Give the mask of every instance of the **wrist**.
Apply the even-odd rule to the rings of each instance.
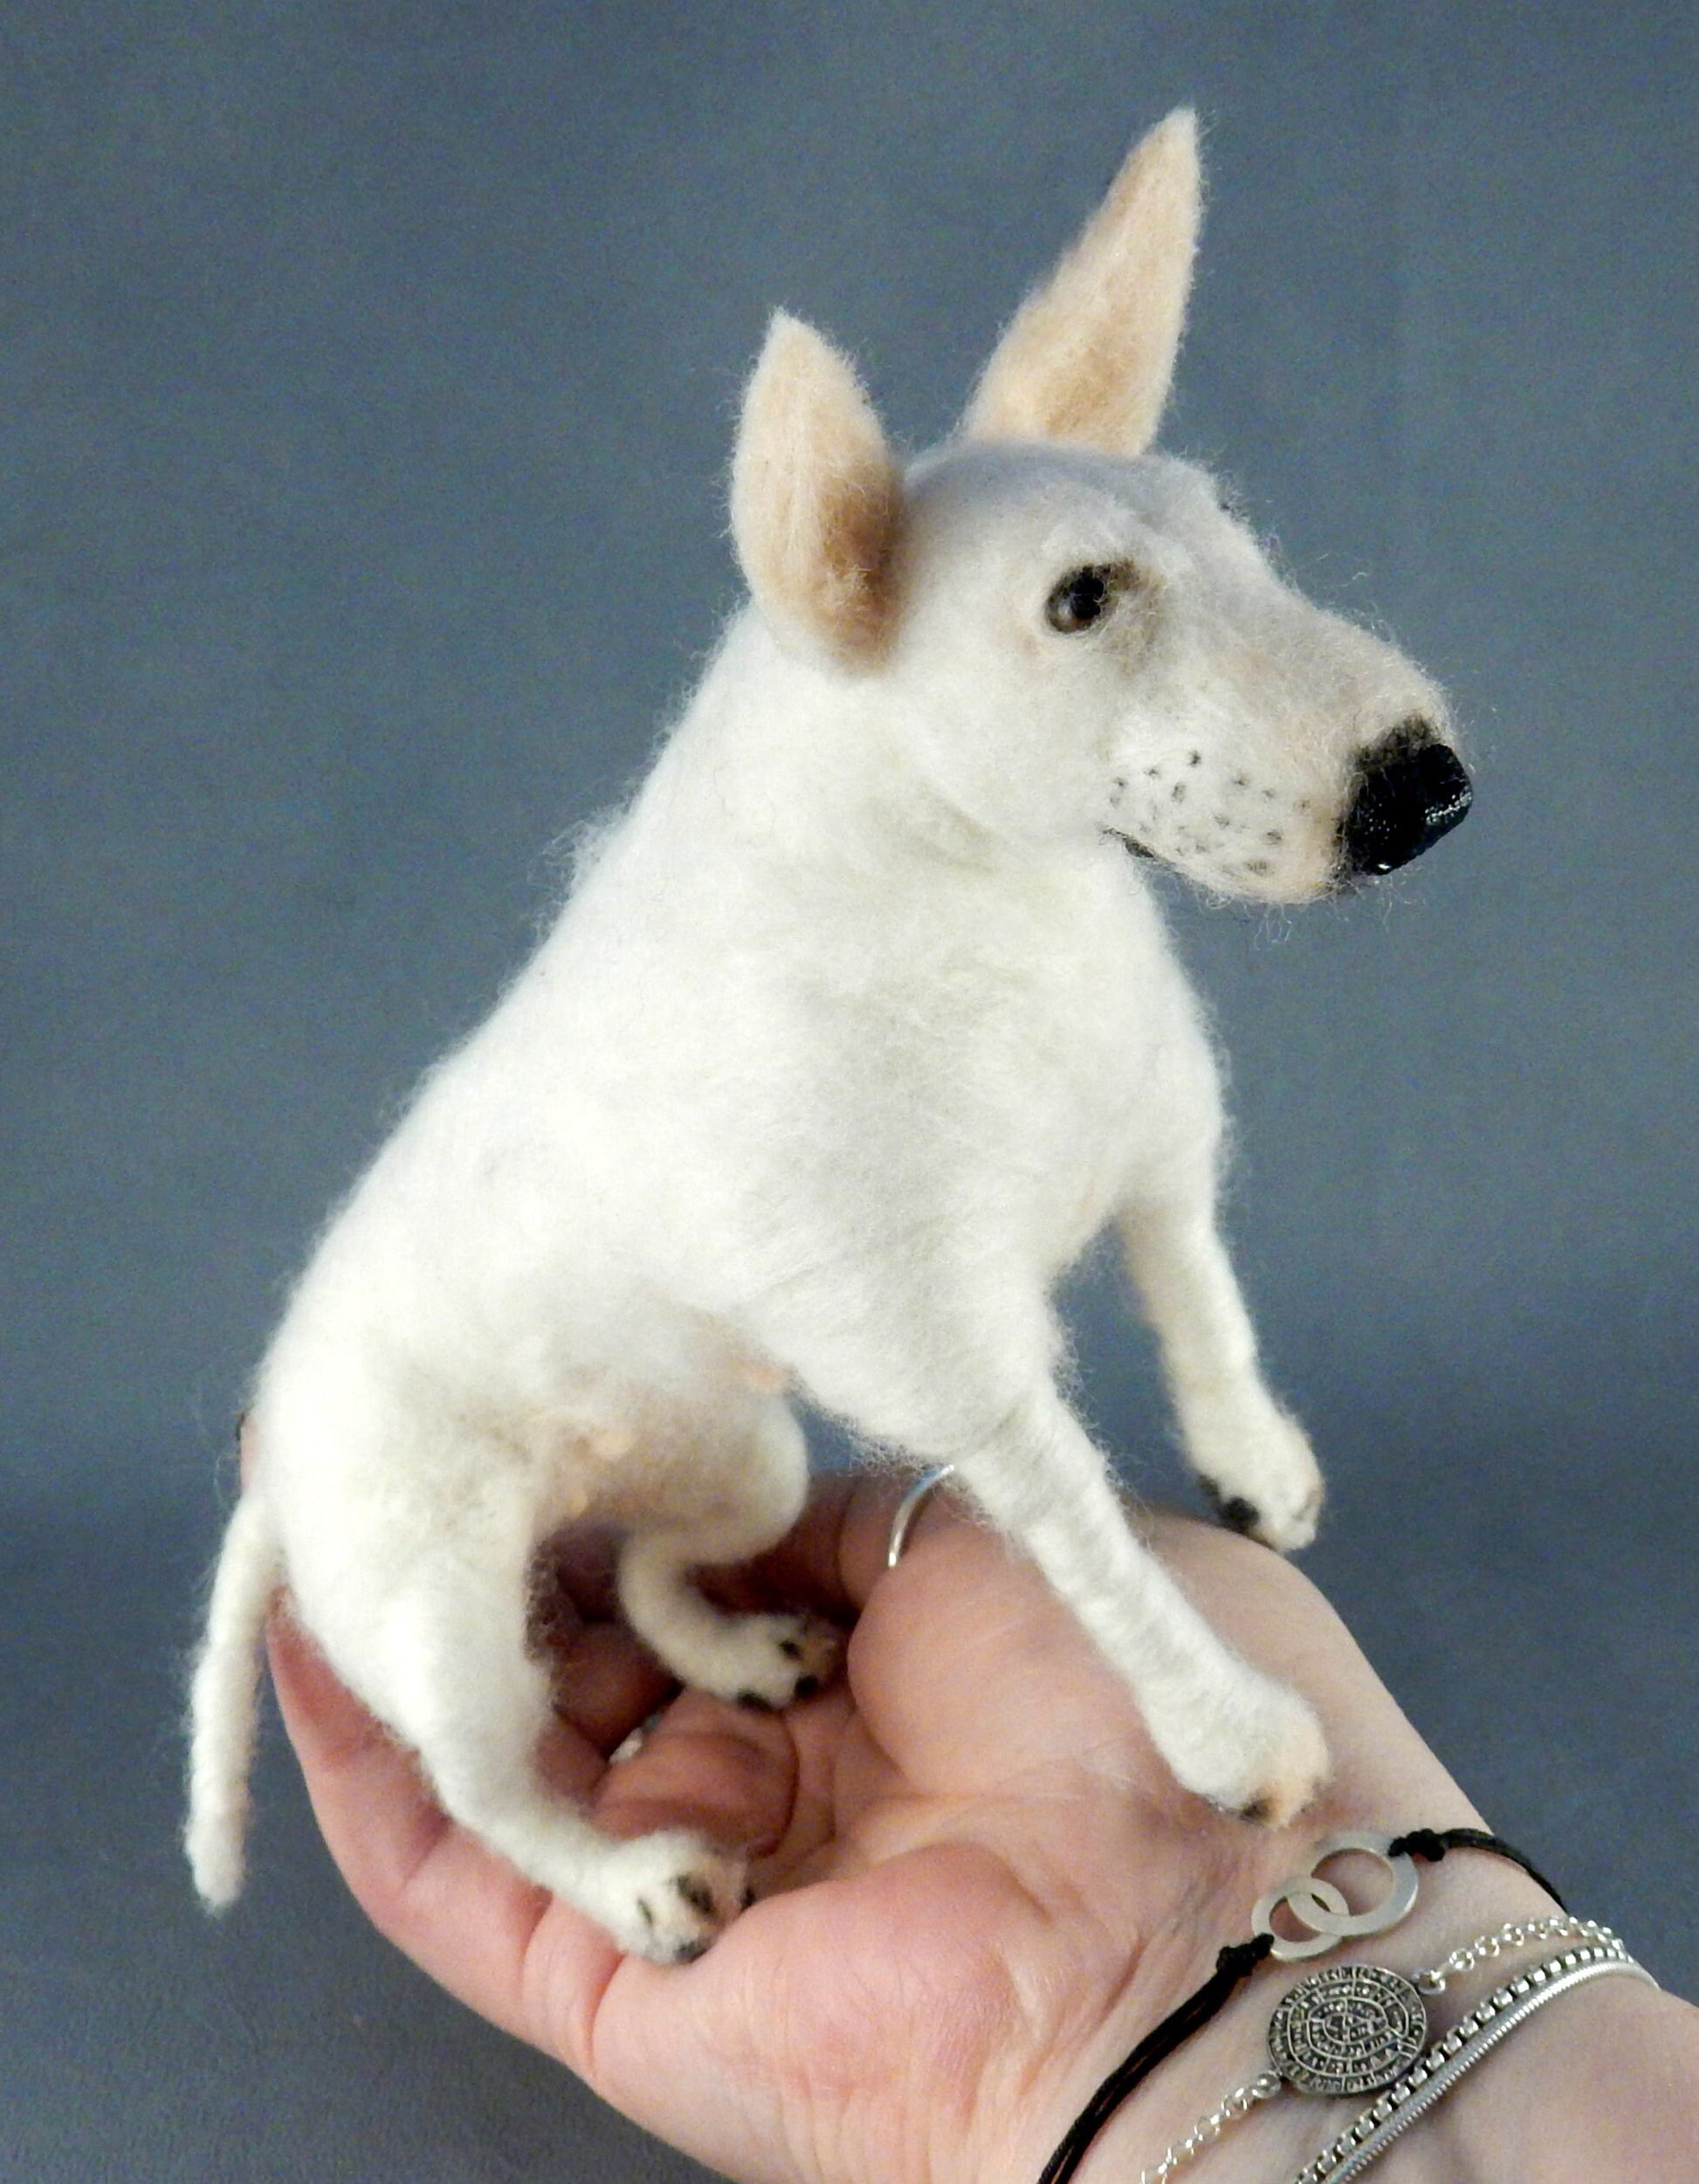
[[[1214,2017],[1152,2072],[1109,2119],[1077,2172],[1077,2184],[1134,2184],[1235,2090],[1247,2086],[1270,2069],[1266,2041],[1269,2018],[1281,1997],[1312,1972],[1357,1963],[1379,1964],[1409,1975],[1440,1964],[1458,1946],[1510,1920],[1546,1919],[1557,1910],[1550,1898],[1515,1867],[1489,1856],[1459,1851],[1439,1865],[1422,1865],[1418,1901],[1396,1927],[1343,1944],[1310,1962],[1264,1962]],[[1225,2126],[1200,2157],[1200,2184],[1283,2184],[1360,2113],[1372,2095],[1326,2100],[1286,2089]],[[1010,2184],[1034,2184],[1054,2146],[1101,2079],[1212,1968],[1216,1935],[1194,1965],[1142,1963],[1110,2026],[1091,2044],[1090,2058],[1072,2072],[1067,2097],[1075,2102],[1036,2159]],[[1445,2030],[1504,1976],[1503,1963],[1480,1968],[1431,2004],[1435,2034]],[[1235,1921],[1237,1940],[1249,1933],[1248,1899]],[[1540,1961],[1537,1947],[1517,1955],[1517,1967]],[[1426,2118],[1408,2134],[1413,2141],[1428,2128]]]
[[[1563,1995],[1517,2029],[1387,2153],[1372,2174],[1390,2184],[1599,2184],[1599,2179],[1632,2177],[1637,2184],[1688,2184],[1699,2160],[1699,2010],[1634,1978],[1613,1975]]]

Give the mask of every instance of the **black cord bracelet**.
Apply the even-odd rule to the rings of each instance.
[[[1269,1930],[1220,1949],[1212,1975],[1154,2028],[1100,2084],[1042,2172],[1039,2184],[1069,2184],[1101,2130],[1124,2102],[1161,2062],[1211,2020],[1276,1947],[1276,1934]],[[1452,1850],[1467,1849],[1489,1852],[1517,1865],[1565,1911],[1568,1909],[1554,1887],[1524,1853],[1490,1831],[1464,1827],[1441,1830],[1417,1828],[1391,1840],[1382,1855],[1388,1858],[1407,1856],[1437,1864]]]

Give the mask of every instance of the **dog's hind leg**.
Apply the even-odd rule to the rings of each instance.
[[[1254,1331],[1214,1216],[1213,1173],[1200,1168],[1193,1190],[1130,1205],[1120,1213],[1121,1233],[1134,1282],[1159,1341],[1187,1458],[1224,1521],[1284,1552],[1304,1547],[1314,1536],[1323,1497],[1322,1477],[1303,1428],[1276,1402],[1261,1377]]]
[[[746,1705],[778,1707],[817,1688],[832,1672],[842,1646],[838,1632],[819,1618],[801,1614],[730,1614],[711,1604],[691,1580],[693,1569],[746,1560],[776,1543],[800,1515],[807,1494],[807,1448],[801,1427],[788,1404],[777,1397],[757,1404],[745,1453],[736,1467],[715,1473],[712,1509],[672,1524],[633,1532],[623,1549],[618,1577],[621,1603],[632,1626],[682,1681]]]
[[[511,1861],[522,1873],[596,1920],[626,1951],[662,1962],[684,1961],[701,1954],[742,1906],[745,1892],[744,1860],[687,1830],[673,1830],[623,1841],[604,1834],[543,1780],[537,1750],[552,1715],[549,1673],[526,1646],[527,1578],[535,1541],[531,1512],[520,1498],[486,1488],[452,1539],[422,1542],[376,1615],[375,1700],[392,1727],[415,1748],[444,1810]]]

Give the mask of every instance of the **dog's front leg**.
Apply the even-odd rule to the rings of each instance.
[[[1216,1222],[1213,1172],[1200,1167],[1192,1189],[1125,1207],[1119,1224],[1132,1278],[1159,1340],[1187,1458],[1225,1521],[1284,1552],[1303,1547],[1313,1538],[1324,1493],[1320,1473],[1303,1431],[1271,1396],[1260,1372],[1254,1331]]]
[[[987,1439],[955,1459],[959,1479],[996,1524],[1024,1549],[1134,1692],[1154,1743],[1182,1785],[1223,1808],[1283,1825],[1308,1803],[1326,1775],[1327,1757],[1321,1728],[1310,1707],[1295,1692],[1250,1666],[1216,1636],[1152,1552],[1136,1536],[1108,1480],[1105,1461],[1053,1388],[1021,1404]]]
[[[1283,1823],[1305,1805],[1326,1774],[1325,1741],[1312,1710],[1295,1692],[1248,1665],[1213,1630],[1132,1525],[1111,1482],[1107,1463],[1057,1391],[1053,1373],[1060,1333],[1030,1270],[990,1251],[969,1252],[959,1221],[915,1219],[906,1264],[894,1253],[847,1278],[840,1260],[822,1267],[818,1279],[775,1286],[764,1301],[759,1343],[765,1354],[784,1357],[811,1398],[870,1441],[903,1451],[918,1463],[951,1463],[962,1487],[995,1527],[1028,1555],[1132,1692],[1157,1749],[1182,1785],[1221,1807]]]

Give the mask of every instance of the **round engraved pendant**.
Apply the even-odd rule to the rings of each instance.
[[[1276,2009],[1269,2028],[1268,2044],[1271,2064],[1283,2079],[1301,2091],[1326,2096],[1358,2094],[1382,2088],[1399,2078],[1421,2054],[1427,2042],[1426,2009],[1417,1988],[1397,1973],[1372,1965],[1351,1965],[1315,1973],[1290,1991]]]

